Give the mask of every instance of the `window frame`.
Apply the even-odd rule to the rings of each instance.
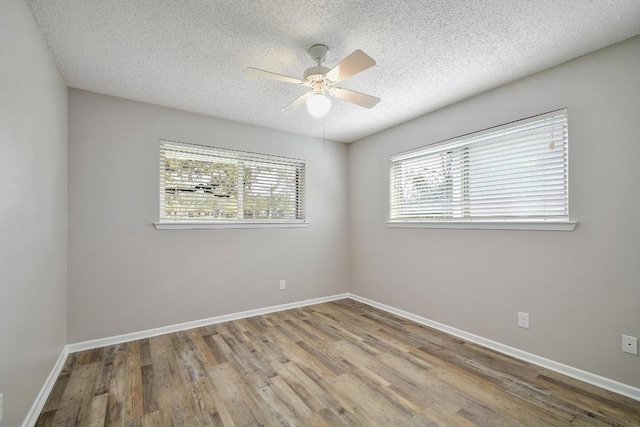
[[[471,146],[472,141],[488,137],[501,132],[507,132],[511,129],[526,125],[556,115],[565,114],[568,127],[568,108],[560,109],[514,121],[412,149],[391,155],[389,161],[389,194],[388,204],[389,208],[387,226],[395,228],[438,228],[471,229],[531,230],[573,231],[578,222],[569,218],[567,209],[567,218],[532,218],[528,217],[516,218],[449,217],[437,218],[393,218],[394,202],[394,195],[398,197],[397,190],[394,194],[394,164],[403,160],[418,158],[422,156],[426,157],[438,152],[439,148],[441,152],[448,147],[457,147],[461,153]],[[453,191],[464,192],[468,189],[454,177],[452,187],[458,189]],[[567,195],[566,199],[569,204],[568,160],[568,141],[567,139],[566,176]],[[453,209],[460,211],[468,209],[462,199]],[[469,151],[466,151],[468,157],[461,156],[459,162],[469,161],[468,155]],[[394,208],[398,209],[398,198]],[[460,176],[464,175],[461,167]]]
[[[224,148],[173,141],[161,139],[159,147],[159,220],[153,223],[156,229],[208,229],[231,228],[289,228],[308,227],[306,216],[306,161],[301,159],[256,153]],[[165,175],[166,165],[165,161],[166,157],[165,153],[170,151],[173,146],[175,152],[182,150],[196,156],[210,156],[213,160],[217,155],[221,163],[230,162],[237,167],[237,176],[235,185],[237,189],[237,218],[213,218],[204,220],[195,218],[167,218],[165,203],[166,192]],[[243,197],[245,189],[243,183],[243,165],[248,162],[266,165],[270,164],[285,168],[289,164],[295,171],[295,186],[296,190],[295,204],[296,218],[266,218],[262,219],[240,218],[240,213],[244,216]]]

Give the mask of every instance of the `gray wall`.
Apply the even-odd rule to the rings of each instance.
[[[71,343],[153,328],[225,314],[346,292],[348,287],[347,145],[233,122],[76,90],[69,90],[69,230],[68,339]],[[152,224],[159,216],[159,177],[158,148],[160,138],[297,158],[307,160],[308,228],[225,229],[205,230],[156,230]],[[287,280],[287,290],[278,291],[280,278]]]
[[[0,5],[0,323],[0,393],[4,393],[4,426],[18,426],[23,420],[65,345],[66,313],[67,218],[66,213],[67,139],[67,90],[27,5],[23,0],[1,0]]]
[[[350,292],[548,358],[635,386],[640,386],[640,358],[621,352],[621,334],[640,336],[640,230],[638,226],[640,170],[640,36],[427,115],[350,145]],[[580,223],[574,232],[419,229],[387,228],[389,193],[389,156],[393,153],[563,107],[569,108],[570,192],[570,215]],[[517,311],[531,314],[531,330],[517,328]]]

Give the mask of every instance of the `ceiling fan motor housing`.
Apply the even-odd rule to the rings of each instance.
[[[331,85],[325,77],[325,75],[330,69],[326,67],[320,66],[316,66],[306,69],[303,76],[303,85],[312,88],[314,94],[324,94],[325,90],[330,90]]]
[[[330,69],[326,67],[322,66],[315,66],[309,68],[304,71],[303,78],[304,82],[312,83],[316,81],[322,80],[324,76]]]

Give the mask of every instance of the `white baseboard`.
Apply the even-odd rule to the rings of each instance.
[[[301,307],[348,298],[348,293],[334,295],[256,309],[198,320],[137,332],[66,345],[63,349],[57,361],[45,382],[21,427],[33,427],[37,420],[51,392],[69,354],[72,353],[151,337],[234,320]]]
[[[270,313],[348,298],[352,299],[382,310],[438,330],[496,351],[545,368],[630,398],[640,401],[640,388],[635,387],[532,354],[461,330],[360,296],[349,293],[340,294],[240,312],[193,321],[132,333],[66,345],[63,349],[57,361],[39,393],[21,427],[33,427],[39,415],[42,410],[69,353],[87,350],[151,337],[219,323]]]
[[[21,427],[33,427],[46,403],[48,397],[53,388],[58,377],[63,367],[69,353],[67,346],[64,346],[59,357],[52,369],[44,384],[29,411]]]
[[[382,310],[447,333],[465,340],[513,357],[542,367],[627,397],[640,401],[640,388],[635,387],[567,365],[512,347],[482,337],[420,316],[390,306],[353,294],[348,294],[349,298]]]
[[[67,351],[71,353],[128,342],[195,328],[260,315],[327,302],[348,298],[349,294],[345,293],[284,304],[229,314],[193,321],[137,332],[71,344],[67,344]]]

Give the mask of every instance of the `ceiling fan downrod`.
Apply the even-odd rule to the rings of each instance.
[[[317,64],[319,67],[325,61],[327,53],[328,53],[329,49],[326,45],[320,44],[315,44],[308,49],[308,52],[311,57]]]

